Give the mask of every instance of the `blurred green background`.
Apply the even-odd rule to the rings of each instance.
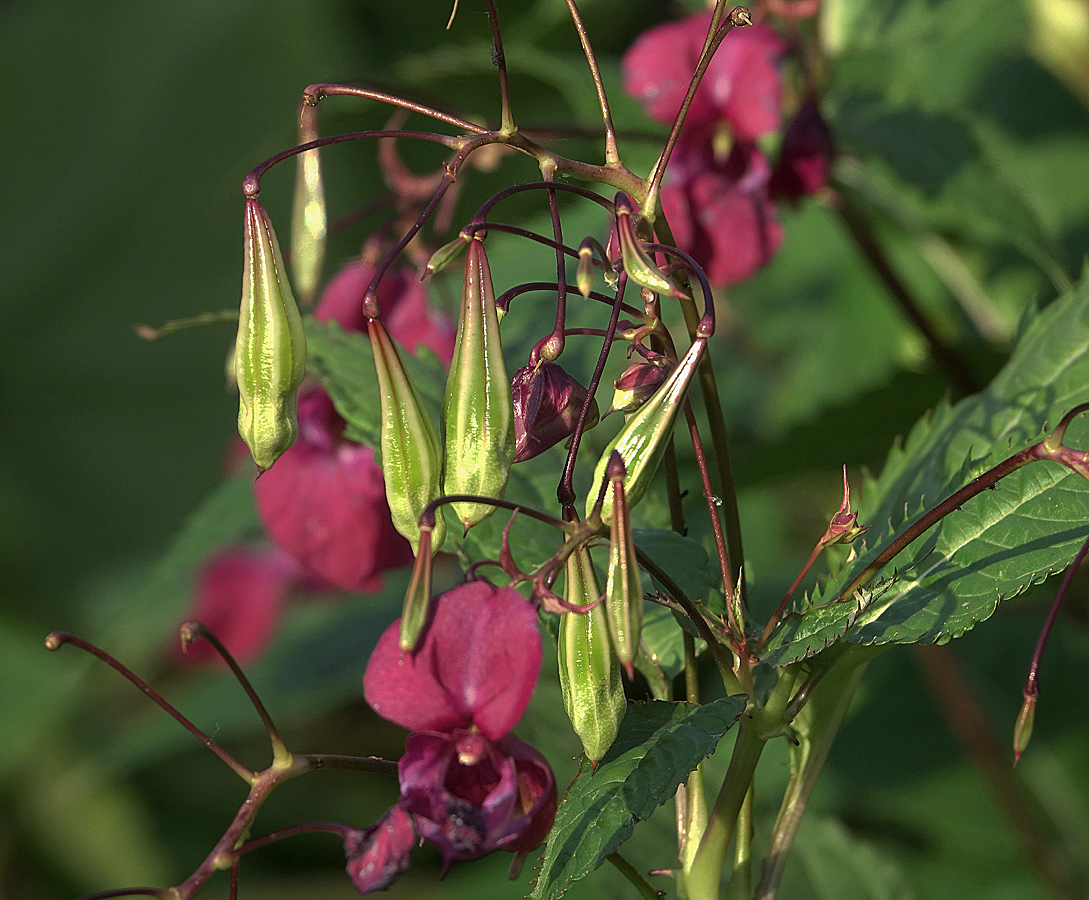
[[[447,1],[303,0],[84,3],[10,0],[0,7],[0,70],[6,90],[0,278],[0,897],[50,900],[132,883],[169,884],[186,877],[223,829],[242,795],[219,764],[118,678],[69,649],[52,657],[41,644],[50,629],[78,631],[132,664],[239,756],[260,765],[266,751],[241,693],[216,671],[193,676],[170,664],[169,635],[187,610],[193,571],[211,547],[255,531],[246,482],[224,481],[223,457],[234,428],[235,398],[224,389],[223,364],[232,329],[221,325],[145,344],[132,328],[236,305],[241,264],[241,178],[255,163],[292,144],[300,90],[313,81],[359,82],[394,89],[494,122],[497,96],[481,4],[465,0],[450,33]],[[844,154],[840,174],[932,318],[984,379],[1000,365],[1024,308],[1049,301],[1080,276],[1089,236],[1089,4],[1075,0],[829,0],[821,15],[825,107]],[[750,576],[758,609],[773,606],[837,504],[838,465],[879,467],[892,440],[946,392],[918,337],[904,324],[827,206],[782,211],[788,235],[780,256],[754,279],[727,292],[719,369],[736,444]],[[875,663],[807,820],[782,897],[1031,898],[1053,896],[1037,877],[974,765],[961,754],[908,651],[893,651]],[[392,575],[382,597],[296,607],[272,653],[254,670],[259,689],[299,750],[398,755],[401,735],[379,726],[363,705],[358,683],[373,639],[395,615],[404,575]],[[1089,858],[1089,705],[1084,697],[1089,611],[1083,582],[1045,662],[1037,735],[1017,777],[1058,847],[1083,870]],[[499,2],[517,112],[524,125],[594,127],[596,104],[561,0]],[[1007,747],[1025,668],[1054,583],[1046,584],[955,645],[1002,748]],[[328,838],[308,837],[246,861],[242,896],[348,897],[341,851]],[[367,825],[393,800],[393,785],[360,776],[325,772],[284,789],[258,821],[262,830],[320,817]],[[619,55],[646,26],[683,13],[684,4],[586,0],[581,4],[623,131],[660,133],[619,90]],[[394,895],[522,897],[528,881],[505,882],[505,856],[455,868],[439,887],[433,858],[399,883]],[[379,191],[372,147],[351,145],[325,156],[333,217],[349,211]],[[547,750],[562,787],[573,774],[574,738],[563,735],[558,689],[546,673],[522,735]],[[338,98],[322,105],[322,133],[382,127],[386,110]],[[669,810],[637,835],[633,858],[670,865]],[[267,176],[263,198],[287,238],[292,170]],[[473,176],[461,214],[509,178],[531,180],[534,169],[518,160],[495,176]],[[579,896],[633,896],[613,872],[601,872]],[[633,136],[621,146],[631,167],[646,172],[654,146]],[[355,230],[334,241],[327,273],[356,250],[366,232]],[[527,278],[513,249],[494,260],[497,277]],[[597,143],[573,140],[563,151],[596,159]],[[766,810],[786,769],[771,763]]]

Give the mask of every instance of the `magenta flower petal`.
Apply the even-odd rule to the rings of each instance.
[[[665,124],[672,123],[680,107],[694,73],[712,16],[709,12],[695,15],[679,21],[666,23],[650,29],[639,36],[622,58],[625,91],[641,102],[650,118]],[[710,90],[701,84],[690,108],[686,125],[703,122],[716,117]]]
[[[805,196],[815,193],[827,184],[833,152],[833,143],[831,131],[821,116],[815,101],[809,98],[801,107],[784,134],[779,159],[773,172],[769,186],[773,198],[796,202]]]
[[[411,546],[395,531],[385,496],[384,482],[372,449],[343,439],[344,422],[336,413],[326,392],[316,388],[300,398],[298,406],[299,436],[294,445],[254,483],[254,492],[259,514],[271,538],[311,572],[340,589],[363,592],[376,590],[380,585],[383,570],[412,562]]]
[[[724,39],[709,66],[700,92],[707,90],[720,118],[727,122],[734,137],[739,140],[753,140],[779,129],[781,120],[782,86],[780,63],[787,50],[786,42],[768,25],[757,24],[742,28],[736,28]]]
[[[385,816],[367,830],[350,832],[345,838],[345,850],[347,858],[347,871],[357,889],[363,894],[387,889],[397,875],[408,868],[410,851],[416,840],[410,816],[400,805],[395,805]]]
[[[403,808],[412,814],[417,834],[438,846],[446,863],[476,858],[496,849],[519,851],[533,849],[544,839],[554,820],[556,794],[554,777],[546,762],[535,750],[511,735],[496,743],[475,732],[457,730],[447,733],[413,733],[406,740],[406,751],[399,764]]]
[[[535,686],[541,659],[541,645],[535,608],[519,592],[478,581],[461,585],[435,599],[433,615],[423,641],[414,654],[402,654],[399,644],[399,620],[391,625],[381,637],[371,657],[363,680],[366,700],[381,716],[414,731],[447,731],[474,726],[486,737],[495,741],[508,733],[522,716]]]
[[[662,206],[672,226],[678,247],[691,254],[706,271],[711,283],[732,284],[747,278],[770,260],[782,243],[782,229],[766,190],[771,171],[765,158],[753,145],[736,143],[724,161],[715,161],[711,141],[695,144],[684,142],[678,144],[680,166],[672,178],[668,175],[661,194]]]
[[[239,663],[245,664],[254,661],[271,641],[288,597],[305,579],[303,571],[291,557],[277,549],[233,547],[219,552],[207,562],[197,577],[197,601],[190,618],[200,621],[218,637]],[[211,660],[219,658],[212,647],[203,640],[192,644],[178,661]]]
[[[388,270],[379,285],[377,294],[379,306],[384,322],[395,340],[413,351],[421,344],[431,349],[447,365],[451,362],[456,336],[456,327],[429,303],[426,288],[410,270],[400,268]],[[362,312],[363,295],[376,270],[374,266],[356,260],[349,263],[328,283],[315,308],[314,317],[321,322],[337,321],[346,331],[365,331],[366,319]]]

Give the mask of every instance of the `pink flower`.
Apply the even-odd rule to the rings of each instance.
[[[768,186],[771,170],[766,158],[752,143],[736,142],[724,158],[717,159],[712,140],[697,135],[694,140],[681,139],[677,146],[661,192],[662,207],[672,227],[677,246],[691,254],[704,268],[710,281],[717,284],[732,284],[751,276],[774,256],[782,242],[783,232],[768,194]]]
[[[435,599],[432,619],[416,654],[403,654],[399,645],[399,621],[390,626],[377,643],[363,680],[367,701],[382,717],[412,730],[399,766],[401,797],[394,809],[368,830],[351,834],[346,842],[349,873],[360,892],[384,889],[408,864],[408,852],[416,834],[436,845],[447,863],[476,858],[497,849],[527,852],[544,840],[554,820],[556,805],[555,779],[546,761],[536,750],[508,733],[525,711],[535,685],[541,661],[541,645],[535,608],[516,591],[479,581],[461,585]]]
[[[286,554],[273,548],[230,547],[213,556],[198,575],[197,602],[191,618],[199,620],[218,637],[239,663],[245,664],[256,658],[273,636],[283,608],[291,592],[305,581],[305,575],[297,562]],[[189,646],[185,653],[187,658],[204,661],[218,658],[213,648],[203,640]]]
[[[782,89],[779,63],[787,48],[783,39],[770,27],[759,24],[730,31],[716,52],[694,98],[662,184],[661,203],[677,243],[702,265],[712,283],[729,284],[745,279],[770,260],[781,244],[782,233],[768,190],[771,168],[753,141],[780,128]],[[649,116],[661,122],[674,121],[695,70],[711,20],[709,12],[650,29],[639,38],[623,58],[625,89],[643,103]]]
[[[725,38],[713,57],[690,108],[684,127],[692,130],[708,123],[727,122],[735,139],[751,140],[779,129],[782,92],[779,64],[787,45],[776,32],[765,24],[732,29]],[[711,20],[711,12],[703,12],[679,21],[656,26],[643,33],[626,53],[622,61],[625,91],[643,103],[648,115],[657,121],[670,125],[678,112],[696,67]]]

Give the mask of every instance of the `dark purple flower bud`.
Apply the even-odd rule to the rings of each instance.
[[[409,853],[416,839],[410,815],[398,804],[388,811],[377,823],[362,831],[352,831],[345,837],[345,850],[348,861],[347,871],[357,889],[363,894],[387,889],[397,875],[404,871],[409,866]]]
[[[542,360],[536,367],[523,367],[514,374],[511,384],[514,418],[516,452],[513,461],[522,462],[530,459],[574,433],[580,415],[587,398],[587,391],[557,364]],[[586,421],[586,429],[598,423],[599,417],[596,402],[591,401],[592,405]]]
[[[400,647],[400,619],[392,624],[381,636],[368,664],[364,679],[364,694],[369,705],[383,717],[410,730],[446,732],[474,727],[485,737],[494,741],[506,736],[523,714],[535,687],[541,659],[541,644],[535,607],[512,588],[497,588],[483,580],[460,585],[433,600],[434,615],[415,653],[406,655]]]
[[[447,865],[454,861],[473,859],[497,849],[520,851],[532,849],[544,839],[554,820],[556,797],[554,777],[542,755],[512,735],[494,743],[475,731],[456,729],[447,733],[413,733],[406,740],[406,751],[399,764],[402,798],[399,805],[412,814],[417,834],[437,845]]]
[[[831,132],[820,114],[815,100],[807,99],[789,125],[783,137],[779,158],[769,182],[769,191],[773,199],[795,202],[822,189],[827,185],[830,165],[834,150]]]

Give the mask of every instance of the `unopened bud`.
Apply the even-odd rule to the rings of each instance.
[[[616,195],[615,201],[617,230],[624,268],[630,279],[640,286],[657,293],[680,298],[687,297],[659,268],[638,237],[633,222],[634,207],[629,197],[621,192]]]
[[[659,360],[636,363],[625,370],[620,377],[613,382],[614,392],[611,407],[605,415],[615,412],[633,412],[646,402],[664,382],[672,370],[673,364],[663,356]]]
[[[482,240],[475,237],[470,243],[465,265],[461,308],[456,345],[448,379],[444,408],[445,434],[445,459],[444,492],[448,494],[473,494],[497,499],[503,496],[515,450],[514,416],[510,386],[502,353],[495,298],[490,271]],[[453,504],[454,510],[466,529],[481,521],[494,511],[494,507],[484,503],[461,502]]]
[[[682,405],[706,343],[705,338],[694,341],[667,379],[649,400],[629,416],[622,429],[606,448],[598,463],[586,505],[586,517],[591,516],[603,485],[606,485],[600,516],[606,522],[610,520],[613,506],[612,489],[606,479],[606,469],[613,451],[617,451],[622,458],[628,474],[625,483],[627,503],[632,506],[641,499],[663,456],[677,415]]]
[[[828,527],[820,542],[822,546],[843,543],[850,543],[867,530],[869,526],[858,526],[858,512],[850,509],[850,490],[847,475],[846,465],[843,465],[843,481],[844,493],[840,508],[831,519]]]
[[[522,462],[535,456],[573,434],[588,396],[585,388],[571,377],[557,364],[543,360],[538,365],[517,370],[512,379],[511,390],[514,414],[515,450],[514,462]],[[596,402],[591,400],[591,408],[588,414],[585,427],[589,429],[599,421]]]
[[[369,319],[368,328],[378,379],[381,409],[381,467],[394,527],[418,550],[420,534],[419,518],[425,507],[441,494],[443,454],[439,436],[414,384],[404,368],[397,348],[381,320]],[[442,546],[446,531],[445,520],[439,514],[431,538],[431,553],[435,552]]]
[[[289,284],[280,249],[269,217],[258,199],[248,198],[246,202],[243,286],[235,353],[235,368],[240,397],[238,424],[239,431],[259,469],[266,470],[291,446],[297,435],[297,391],[305,371],[306,342],[301,317]]]
[[[565,599],[572,606],[596,605],[586,613],[566,612],[560,619],[557,642],[561,686],[566,711],[589,759],[594,763],[602,758],[615,738],[626,709],[626,702],[620,672],[620,666],[610,643],[607,620],[600,602],[602,596],[589,552],[584,546],[567,559]]]
[[[1037,697],[1034,695],[1026,694],[1015,724],[1013,743],[1014,755],[1014,765],[1018,763],[1031,738],[1034,722],[1034,714]]]
[[[462,232],[453,240],[445,244],[432,254],[425,265],[423,277],[428,277],[444,270],[463,255],[467,249],[472,238]]]
[[[579,260],[576,271],[576,284],[584,299],[588,299],[592,290],[594,277],[593,256],[593,245],[588,243],[591,239],[587,238],[579,247],[578,252]]]

